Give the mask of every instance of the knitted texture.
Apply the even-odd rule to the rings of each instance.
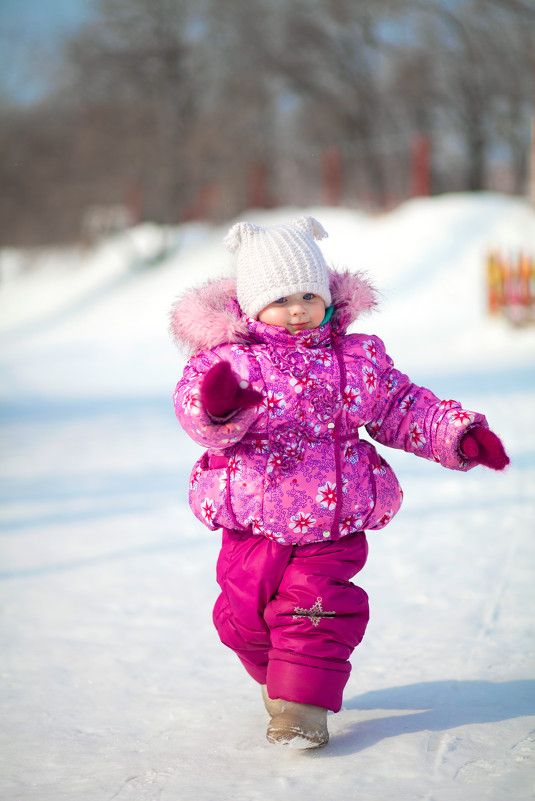
[[[303,216],[289,224],[263,228],[248,222],[239,222],[231,228],[224,242],[229,251],[237,254],[237,296],[239,304],[247,316],[254,318],[268,305],[279,298],[296,293],[310,292],[322,297],[327,308],[332,304],[326,263],[322,253],[315,240],[326,238],[327,234],[319,222],[313,218]]]
[[[201,401],[209,415],[222,417],[236,410],[254,407],[262,402],[263,398],[262,394],[250,388],[246,382],[242,382],[245,386],[240,383],[232,370],[229,362],[222,360],[213,365],[204,378],[200,389]]]
[[[471,460],[495,470],[503,470],[510,462],[501,441],[495,433],[480,425],[475,425],[462,437],[460,445],[461,453]]]

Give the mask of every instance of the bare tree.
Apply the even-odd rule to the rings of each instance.
[[[524,16],[529,14],[529,5],[521,0],[511,3],[500,0],[466,0],[453,8],[443,0],[410,0],[410,10],[428,18],[428,45],[429,65],[434,71],[435,79],[430,87],[428,100],[436,110],[438,122],[458,141],[464,143],[466,168],[465,188],[472,190],[484,189],[487,185],[488,169],[493,153],[505,138],[514,155],[516,177],[515,184],[518,188],[527,150],[528,119],[526,113],[531,98],[529,89],[530,67],[535,40],[532,28],[525,26]]]
[[[382,195],[392,169],[386,154],[397,146],[407,148],[411,133],[424,133],[433,140],[437,173],[445,179],[451,171],[447,164],[440,166],[441,142],[457,142],[465,151],[464,175],[458,188],[479,189],[487,187],[489,164],[501,142],[510,150],[515,172],[515,187],[520,190],[527,151],[528,120],[525,112],[532,98],[526,79],[531,80],[530,60],[534,51],[533,27],[525,24],[535,14],[529,0],[502,0],[465,0],[453,6],[445,0],[404,0],[371,4],[346,0],[296,0],[281,17],[279,47],[274,46],[273,68],[281,73],[296,94],[306,122],[300,130],[316,142],[348,142],[366,164],[369,182]]]
[[[68,82],[62,89],[83,108],[116,108],[119,115],[124,115],[125,129],[114,149],[129,147],[133,160],[132,181],[141,179],[150,184],[153,210],[161,221],[176,221],[180,207],[187,196],[187,150],[194,133],[198,110],[198,77],[202,69],[195,34],[195,4],[181,0],[102,0],[98,20],[69,42],[66,58]],[[127,122],[135,120],[144,124],[138,134]]]
[[[383,11],[391,4],[324,0],[312,3],[299,0],[290,5],[282,21],[279,38],[273,44],[271,68],[285,78],[302,105],[302,131],[305,141],[313,141],[316,146],[342,142],[348,144],[352,154],[356,153],[365,167],[369,184],[379,196],[385,193],[384,161],[376,145],[382,134],[383,117],[387,111],[380,99],[380,43],[377,27]]]
[[[222,191],[222,212],[231,217],[248,202],[247,190],[248,170],[253,163],[259,162],[266,166],[268,184],[277,146],[276,124],[277,118],[278,87],[268,64],[267,49],[273,23],[272,0],[211,0],[207,7],[203,30],[206,59],[198,134],[192,153],[198,174],[202,175],[204,181],[218,181]]]

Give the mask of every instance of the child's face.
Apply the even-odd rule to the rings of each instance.
[[[263,323],[285,328],[290,334],[294,335],[301,331],[316,328],[321,324],[325,315],[325,304],[322,298],[310,292],[303,293],[301,292],[283,297],[269,304],[259,313],[258,318]]]

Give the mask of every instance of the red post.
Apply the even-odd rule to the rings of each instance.
[[[143,187],[140,181],[137,181],[130,184],[127,189],[126,196],[126,205],[128,209],[132,225],[137,225],[144,219],[144,198]]]
[[[220,188],[217,183],[213,182],[202,185],[198,188],[194,197],[182,207],[180,215],[180,222],[184,222],[203,221],[216,218],[220,195]]]
[[[418,134],[413,137],[411,148],[411,197],[430,196],[431,192],[431,178],[430,157],[431,153],[429,137]]]
[[[340,150],[336,147],[329,147],[322,153],[322,176],[323,192],[325,201],[328,205],[337,206],[341,205],[343,198],[343,168]]]
[[[247,173],[247,204],[248,208],[268,208],[271,206],[268,188],[268,175],[267,168],[264,162],[260,161],[256,161],[249,165]]]

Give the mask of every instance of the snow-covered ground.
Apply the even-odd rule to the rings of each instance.
[[[363,319],[359,329],[382,336],[397,366],[440,395],[461,400],[466,407],[483,411],[510,451],[512,466],[502,475],[480,468],[463,475],[399,452],[383,450],[405,486],[405,507],[384,531],[370,534],[370,560],[358,580],[370,595],[372,617],[365,640],[355,653],[343,711],[330,717],[331,743],[318,752],[294,752],[269,745],[264,736],[267,720],[258,691],[233,654],[220,644],[211,623],[219,536],[201,527],[187,507],[187,478],[199,449],[187,439],[174,418],[171,396],[183,364],[167,336],[167,311],[180,289],[229,270],[231,258],[220,243],[226,229],[192,224],[170,231],[168,258],[157,260],[163,232],[149,224],[109,240],[92,251],[0,252],[1,506],[0,591],[2,595],[0,790],[1,801],[217,801],[272,801],[337,798],[359,801],[528,801],[535,793],[534,548],[535,544],[535,327],[514,328],[485,314],[485,256],[489,247],[535,250],[535,212],[525,201],[493,195],[456,195],[409,202],[393,212],[372,217],[344,209],[312,209],[331,235],[322,245],[333,263],[369,271],[383,294],[381,311]],[[298,216],[295,208],[244,215],[265,224]]]

